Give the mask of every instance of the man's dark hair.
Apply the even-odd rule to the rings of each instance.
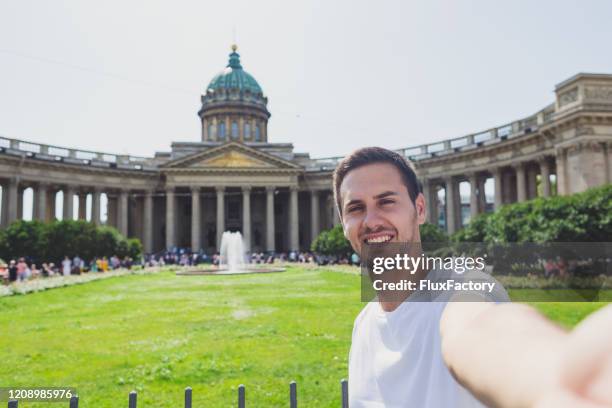
[[[340,193],[340,187],[344,179],[349,172],[365,165],[377,163],[388,163],[396,167],[399,172],[406,187],[410,198],[414,204],[418,195],[422,190],[421,184],[418,180],[412,165],[401,155],[393,151],[378,147],[367,147],[356,150],[344,158],[337,166],[333,174],[333,178],[334,196],[337,208],[342,218],[342,209]]]

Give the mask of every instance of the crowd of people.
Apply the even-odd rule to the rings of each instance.
[[[192,252],[187,249],[175,248],[175,249],[154,254],[148,254],[137,260],[128,257],[122,258],[115,256],[94,258],[88,261],[76,255],[72,258],[66,256],[59,262],[43,262],[39,265],[33,260],[22,257],[10,260],[7,265],[0,261],[0,278],[5,284],[33,279],[60,276],[78,275],[85,272],[103,272],[123,268],[129,269],[136,264],[145,267],[154,267],[168,265],[193,266],[201,264],[219,265],[222,261],[219,253],[209,254],[202,252]],[[321,255],[312,252],[298,251],[291,251],[287,252],[254,252],[247,254],[246,262],[253,264],[269,264],[289,262],[296,263],[306,263],[322,265],[345,264],[359,265],[359,259],[358,255],[345,256]]]
[[[119,258],[118,256],[94,258],[88,262],[78,256],[71,258],[66,256],[59,263],[49,262],[42,262],[39,266],[35,261],[22,257],[16,259],[12,259],[6,264],[0,261],[0,278],[5,284],[17,281],[24,281],[32,279],[60,276],[78,275],[84,272],[105,272],[111,270],[123,268],[130,269],[135,262],[129,257]]]
[[[272,264],[278,262],[309,263],[321,265],[338,264],[346,264],[359,265],[359,257],[354,252],[350,257],[346,256],[322,255],[311,252],[300,251],[278,252],[263,252],[254,252],[246,254],[246,262],[252,264]],[[173,250],[155,254],[151,254],[144,257],[143,266],[179,265],[184,266],[193,266],[201,264],[206,264],[219,265],[221,262],[221,256],[219,252],[210,255],[203,252],[192,252],[186,249],[176,248]]]

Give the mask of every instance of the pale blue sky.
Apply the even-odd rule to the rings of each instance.
[[[307,2],[285,1],[63,1],[3,0],[0,4],[0,135],[65,146],[144,155],[169,149],[171,141],[196,141],[200,140],[199,97],[212,77],[225,66],[234,27],[244,68],[256,77],[270,101],[269,139],[273,142],[292,142],[299,152],[310,152],[313,157],[341,155],[357,147],[376,144],[394,149],[449,138],[490,128],[533,113],[554,100],[554,85],[579,72],[611,72],[612,2],[606,1],[315,1]]]

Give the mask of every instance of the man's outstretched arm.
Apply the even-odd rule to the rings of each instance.
[[[487,405],[495,407],[558,407],[586,408],[608,406],[612,405],[612,306],[608,306],[586,319],[573,332],[569,333],[560,328],[529,306],[518,304],[499,304],[468,302],[451,302],[447,306],[441,320],[442,350],[445,361],[451,372],[460,383]]]

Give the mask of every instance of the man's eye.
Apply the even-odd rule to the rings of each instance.
[[[347,213],[351,213],[356,211],[360,209],[362,207],[358,206],[354,206],[347,208]]]
[[[381,200],[380,203],[382,205],[393,204],[394,202],[393,200],[387,199],[385,200]]]

